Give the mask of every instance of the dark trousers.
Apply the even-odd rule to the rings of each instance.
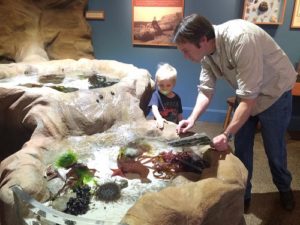
[[[247,121],[235,135],[235,154],[244,164],[248,171],[248,177],[245,195],[245,199],[251,198],[251,187],[252,189],[251,181],[253,169],[253,151],[255,132],[258,121],[260,122],[263,141],[265,150],[272,175],[273,181],[279,191],[289,191],[292,177],[287,168],[287,157],[285,136],[291,116],[292,108],[292,98],[291,91],[286,91],[271,107],[255,116],[251,116]]]

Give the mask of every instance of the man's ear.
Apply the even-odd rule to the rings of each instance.
[[[204,36],[199,39],[197,47],[200,48],[203,46],[203,43],[207,42],[207,38],[208,37]]]
[[[207,42],[207,38],[208,37],[204,36],[200,38],[199,43],[200,44],[204,42],[204,43]]]
[[[200,39],[197,44],[196,47],[200,49],[202,45],[200,44],[202,43],[201,39]]]

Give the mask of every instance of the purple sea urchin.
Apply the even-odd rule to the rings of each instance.
[[[121,195],[120,186],[114,182],[109,182],[101,185],[96,189],[95,194],[97,200],[105,201],[106,202],[115,201],[119,199]]]

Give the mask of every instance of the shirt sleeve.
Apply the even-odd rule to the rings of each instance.
[[[150,100],[150,103],[149,101],[148,107],[152,107],[152,105],[154,105],[159,106],[159,102],[158,95],[157,91],[154,91]]]
[[[199,80],[200,80],[200,85],[198,86],[198,90],[201,92],[210,94],[214,92],[214,90],[216,83],[216,77],[213,73],[211,69],[209,64],[207,63],[206,59],[205,59],[201,61],[201,65],[202,67]]]
[[[260,91],[262,85],[263,77],[263,55],[262,50],[263,46],[260,46],[259,42],[256,38],[254,34],[244,34],[239,37],[237,44],[233,45],[232,50],[234,60],[237,65],[237,73],[236,77],[237,83],[238,88],[236,89],[236,93],[238,97],[252,99],[257,97]]]

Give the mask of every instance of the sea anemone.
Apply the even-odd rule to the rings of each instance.
[[[114,182],[108,182],[101,185],[96,189],[95,194],[97,200],[99,200],[107,202],[114,201],[118,200],[121,196],[121,193],[120,186]]]

